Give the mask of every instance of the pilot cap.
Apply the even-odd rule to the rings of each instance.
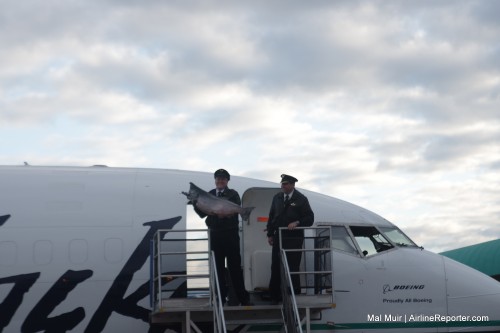
[[[281,176],[281,183],[294,183],[298,181],[295,177],[289,175],[283,174]]]
[[[214,178],[220,177],[223,178],[227,178],[225,179],[230,180],[230,174],[224,169],[218,169],[214,174]]]

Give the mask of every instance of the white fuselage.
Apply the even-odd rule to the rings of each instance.
[[[149,265],[150,242],[157,229],[186,230],[188,216],[185,196],[180,192],[188,190],[190,181],[207,190],[214,187],[213,174],[175,170],[135,169],[96,167],[83,168],[61,167],[2,166],[0,170],[0,216],[5,221],[0,226],[0,332],[9,333],[47,331],[96,333],[101,332],[150,332]],[[313,320],[312,330],[330,332],[341,328],[351,332],[385,332],[390,328],[415,332],[481,331],[500,330],[500,283],[481,273],[441,256],[413,246],[398,246],[393,243],[390,249],[364,256],[362,245],[357,244],[348,251],[340,247],[332,252],[335,308],[323,311],[321,319]],[[270,249],[263,231],[265,224],[256,222],[268,212],[270,202],[258,191],[276,193],[276,184],[242,177],[232,177],[229,186],[239,192],[245,205],[245,197],[257,205],[247,224],[242,226],[242,252],[246,286],[249,291],[268,282]],[[301,190],[308,198],[315,213],[315,224],[344,228],[352,236],[351,227],[396,228],[392,223],[367,210],[340,200],[312,192]],[[183,262],[172,262],[172,268],[182,270]],[[477,316],[488,317],[488,322],[480,321]]]

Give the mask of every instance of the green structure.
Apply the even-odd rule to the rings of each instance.
[[[500,239],[490,241],[449,251],[442,252],[440,254],[471,267],[500,281]]]

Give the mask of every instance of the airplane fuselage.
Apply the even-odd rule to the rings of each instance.
[[[166,327],[150,326],[149,272],[150,241],[158,229],[186,230],[189,209],[181,192],[188,190],[190,181],[207,190],[213,188],[213,175],[209,173],[169,170],[92,167],[87,168],[59,167],[0,167],[0,298],[0,332],[84,332],[88,333],[125,331],[142,332],[164,332]],[[500,330],[500,284],[487,276],[453,261],[415,246],[410,240],[403,245],[388,236],[400,230],[390,222],[367,210],[340,200],[312,192],[300,190],[308,197],[316,216],[315,225],[330,226],[339,237],[332,253],[332,264],[334,277],[335,309],[323,311],[321,318],[313,321],[313,330],[329,332],[340,330],[363,332],[409,329],[420,332],[442,332],[460,329],[471,332]],[[262,230],[265,225],[258,221],[269,209],[268,197],[276,188],[276,184],[242,177],[232,177],[229,185],[240,193],[243,199],[256,200],[258,205],[246,225],[242,225],[243,260],[246,288],[250,291],[267,284],[269,271],[267,257],[270,250]],[[250,325],[247,330],[258,329]]]

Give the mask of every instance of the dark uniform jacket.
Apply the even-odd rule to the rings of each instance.
[[[195,212],[202,218],[207,217],[205,221],[207,227],[211,230],[228,230],[239,229],[239,223],[238,214],[223,218],[220,218],[216,215],[208,215],[200,210],[194,206]],[[239,195],[237,191],[227,188],[223,192],[221,198],[232,202],[238,204],[236,205],[241,205],[241,200]],[[216,197],[216,189],[213,189],[208,192]]]
[[[279,227],[287,227],[290,222],[299,221],[299,227],[304,227],[311,226],[314,221],[314,214],[311,208],[308,200],[305,196],[295,189],[292,196],[289,200],[288,204],[284,207],[284,193],[280,192],[273,197],[267,225],[267,236],[270,237],[277,234]],[[298,231],[303,233],[303,229]]]

